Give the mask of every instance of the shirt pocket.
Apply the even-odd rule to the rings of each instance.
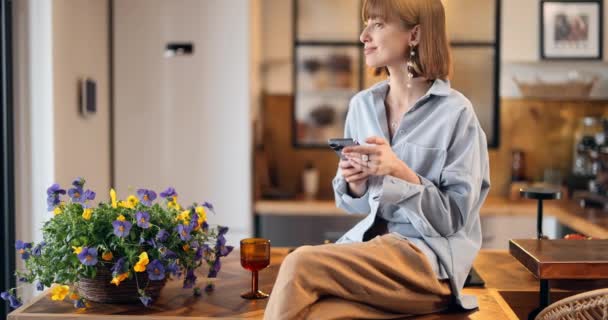
[[[424,147],[410,142],[405,142],[402,147],[399,153],[400,159],[404,161],[413,171],[431,181],[436,185],[439,185],[441,174],[445,165],[447,154],[445,149]]]

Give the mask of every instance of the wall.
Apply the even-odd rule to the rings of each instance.
[[[559,170],[564,179],[570,171],[572,161],[573,135],[580,118],[584,116],[608,116],[608,101],[546,101],[530,99],[503,99],[501,111],[501,146],[489,152],[490,161],[491,185],[490,196],[508,196],[510,188],[511,160],[511,150],[519,149],[525,152],[526,177],[530,180],[542,181],[545,168],[554,168]],[[308,161],[319,169],[320,176],[319,189],[319,199],[333,199],[331,182],[336,172],[338,160],[333,151],[322,149],[296,149],[292,147],[291,133],[292,97],[288,95],[267,95],[264,101],[265,127],[265,148],[270,174],[280,189],[292,193],[301,194],[301,173]]]
[[[73,177],[81,175],[90,181],[90,187],[100,190],[109,188],[109,161],[108,75],[108,2],[95,0],[59,0],[51,1],[15,1],[15,70],[15,119],[16,141],[15,149],[16,199],[16,237],[25,241],[42,241],[40,229],[43,223],[51,217],[46,207],[46,189],[54,181],[66,186],[71,183]],[[77,106],[77,79],[82,76],[90,76],[98,81],[98,114],[90,119],[79,118]],[[34,294],[33,288],[25,287],[22,292],[25,301]]]
[[[209,216],[210,224],[229,225],[228,244],[238,244],[238,240],[252,234],[251,187],[251,119],[252,97],[250,73],[252,69],[251,56],[250,22],[252,11],[249,0],[222,1],[176,0],[132,0],[115,2],[114,20],[115,40],[115,150],[116,186],[120,197],[125,197],[136,188],[145,187],[160,191],[169,186],[175,187],[183,205],[208,201],[214,204],[218,215]],[[194,43],[194,55],[165,58],[164,49],[167,42],[185,41]]]
[[[55,157],[56,181],[63,185],[69,185],[75,177],[81,176],[87,180],[87,187],[97,192],[100,201],[106,199],[110,185],[110,139],[109,104],[109,24],[108,0],[53,0],[53,83],[54,103],[55,107],[54,120]],[[97,82],[97,113],[87,118],[81,117],[79,110],[77,83],[86,76]]]

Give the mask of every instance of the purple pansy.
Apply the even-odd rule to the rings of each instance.
[[[208,255],[211,250],[211,249],[208,245],[204,244],[204,245],[198,248],[195,255],[195,261],[197,261]]]
[[[96,248],[93,248],[83,247],[81,251],[77,256],[81,263],[88,266],[93,266],[97,264],[98,260],[98,253]]]
[[[161,252],[161,257],[167,259],[177,259],[177,254],[170,250],[165,247],[162,247],[162,248],[158,250]]]
[[[36,256],[40,256],[41,254],[42,246],[43,248],[46,244],[47,243],[43,241],[41,242],[35,246],[34,247],[32,250],[32,255]]]
[[[64,194],[67,192],[63,189],[61,189],[60,185],[56,183],[53,183],[47,190],[47,195],[52,196],[50,195],[55,195]]]
[[[85,200],[94,200],[96,196],[96,193],[93,191],[88,189],[84,192],[84,196]]]
[[[170,273],[175,276],[181,276],[180,268],[179,267],[177,263],[177,262],[174,261],[168,265],[166,270]]]
[[[139,297],[140,300],[144,306],[149,307],[152,303],[152,298],[148,296],[144,295],[143,295]]]
[[[116,236],[124,238],[128,235],[132,226],[132,224],[128,221],[124,221],[116,220],[112,222],[112,224],[114,228],[114,233]]]
[[[79,177],[74,180],[73,180],[72,184],[75,188],[76,187],[82,188],[84,186],[85,182],[84,178],[80,177]]]
[[[221,268],[221,262],[219,257],[217,257],[214,262],[212,266],[210,267],[208,275],[208,278],[215,278],[219,272]]]
[[[150,227],[150,223],[149,222],[150,216],[148,212],[137,212],[136,214],[136,218],[137,224],[138,226],[144,229],[146,229]]]
[[[83,189],[80,187],[73,187],[75,188],[71,188],[68,190],[68,194],[73,202],[78,203],[83,203],[85,199]]]
[[[125,265],[126,267],[126,262],[127,258],[126,257],[122,257],[120,258],[119,258],[111,269],[113,276],[124,273],[126,270]]]
[[[179,224],[177,228],[178,233],[182,241],[187,241],[191,239],[190,233],[192,229],[192,227],[188,225]]]
[[[39,291],[43,291],[44,289],[44,285],[39,281],[37,281],[36,284],[36,289]]]
[[[148,274],[148,278],[151,280],[161,280],[165,278],[165,269],[161,262],[159,260],[155,259],[147,265],[146,270]]]
[[[86,308],[86,305],[83,299],[77,299],[79,300],[74,300],[74,307],[78,309]]]
[[[30,255],[30,252],[27,250],[33,247],[31,243],[27,243],[20,240],[17,240],[15,244],[15,247],[17,251],[17,253],[21,254],[21,258],[24,260],[25,260],[29,259]]]
[[[47,210],[49,211],[53,211],[55,207],[61,203],[59,196],[66,193],[66,191],[59,186],[60,185],[56,183],[52,185],[47,189]]]
[[[0,297],[4,300],[9,302],[11,308],[15,309],[21,306],[22,304],[20,300],[15,296],[11,294],[8,292],[2,292],[0,295]]]
[[[170,233],[163,229],[160,229],[157,234],[156,237],[157,241],[161,242],[165,242],[168,238]]]
[[[187,272],[186,276],[183,283],[183,288],[191,288],[193,287],[195,283],[197,278],[195,274],[193,269],[189,269]]]
[[[226,240],[223,234],[217,237],[217,241],[215,247],[216,255],[219,257],[223,257],[228,255],[233,250],[233,246],[226,246]]]
[[[137,192],[138,197],[141,203],[147,206],[151,206],[153,201],[154,200],[155,200],[157,196],[155,192],[151,190],[143,189],[138,189]]]
[[[177,196],[176,190],[172,187],[168,187],[165,191],[161,192],[160,195],[163,198],[168,198],[172,197]]]
[[[208,209],[215,214],[214,207],[211,203],[205,201],[202,205],[204,207]]]

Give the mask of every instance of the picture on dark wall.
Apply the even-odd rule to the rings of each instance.
[[[602,0],[588,1],[546,0],[541,2],[541,57],[545,59],[602,59]]]

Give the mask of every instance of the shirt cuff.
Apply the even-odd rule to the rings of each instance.
[[[352,213],[367,213],[369,210],[369,205],[368,201],[369,197],[369,186],[364,195],[358,198],[354,198],[348,194],[348,188],[346,180],[341,177],[337,177],[334,181],[334,188],[339,198],[347,207],[351,208],[356,212],[349,212]],[[338,202],[338,208],[340,205]]]
[[[425,181],[426,179],[419,175],[419,177],[423,184],[422,185],[411,183],[407,181],[391,176],[386,175],[383,179],[380,201],[382,203],[398,204],[400,202],[416,194],[421,193],[425,189],[426,185]],[[433,183],[427,180],[428,183]]]

